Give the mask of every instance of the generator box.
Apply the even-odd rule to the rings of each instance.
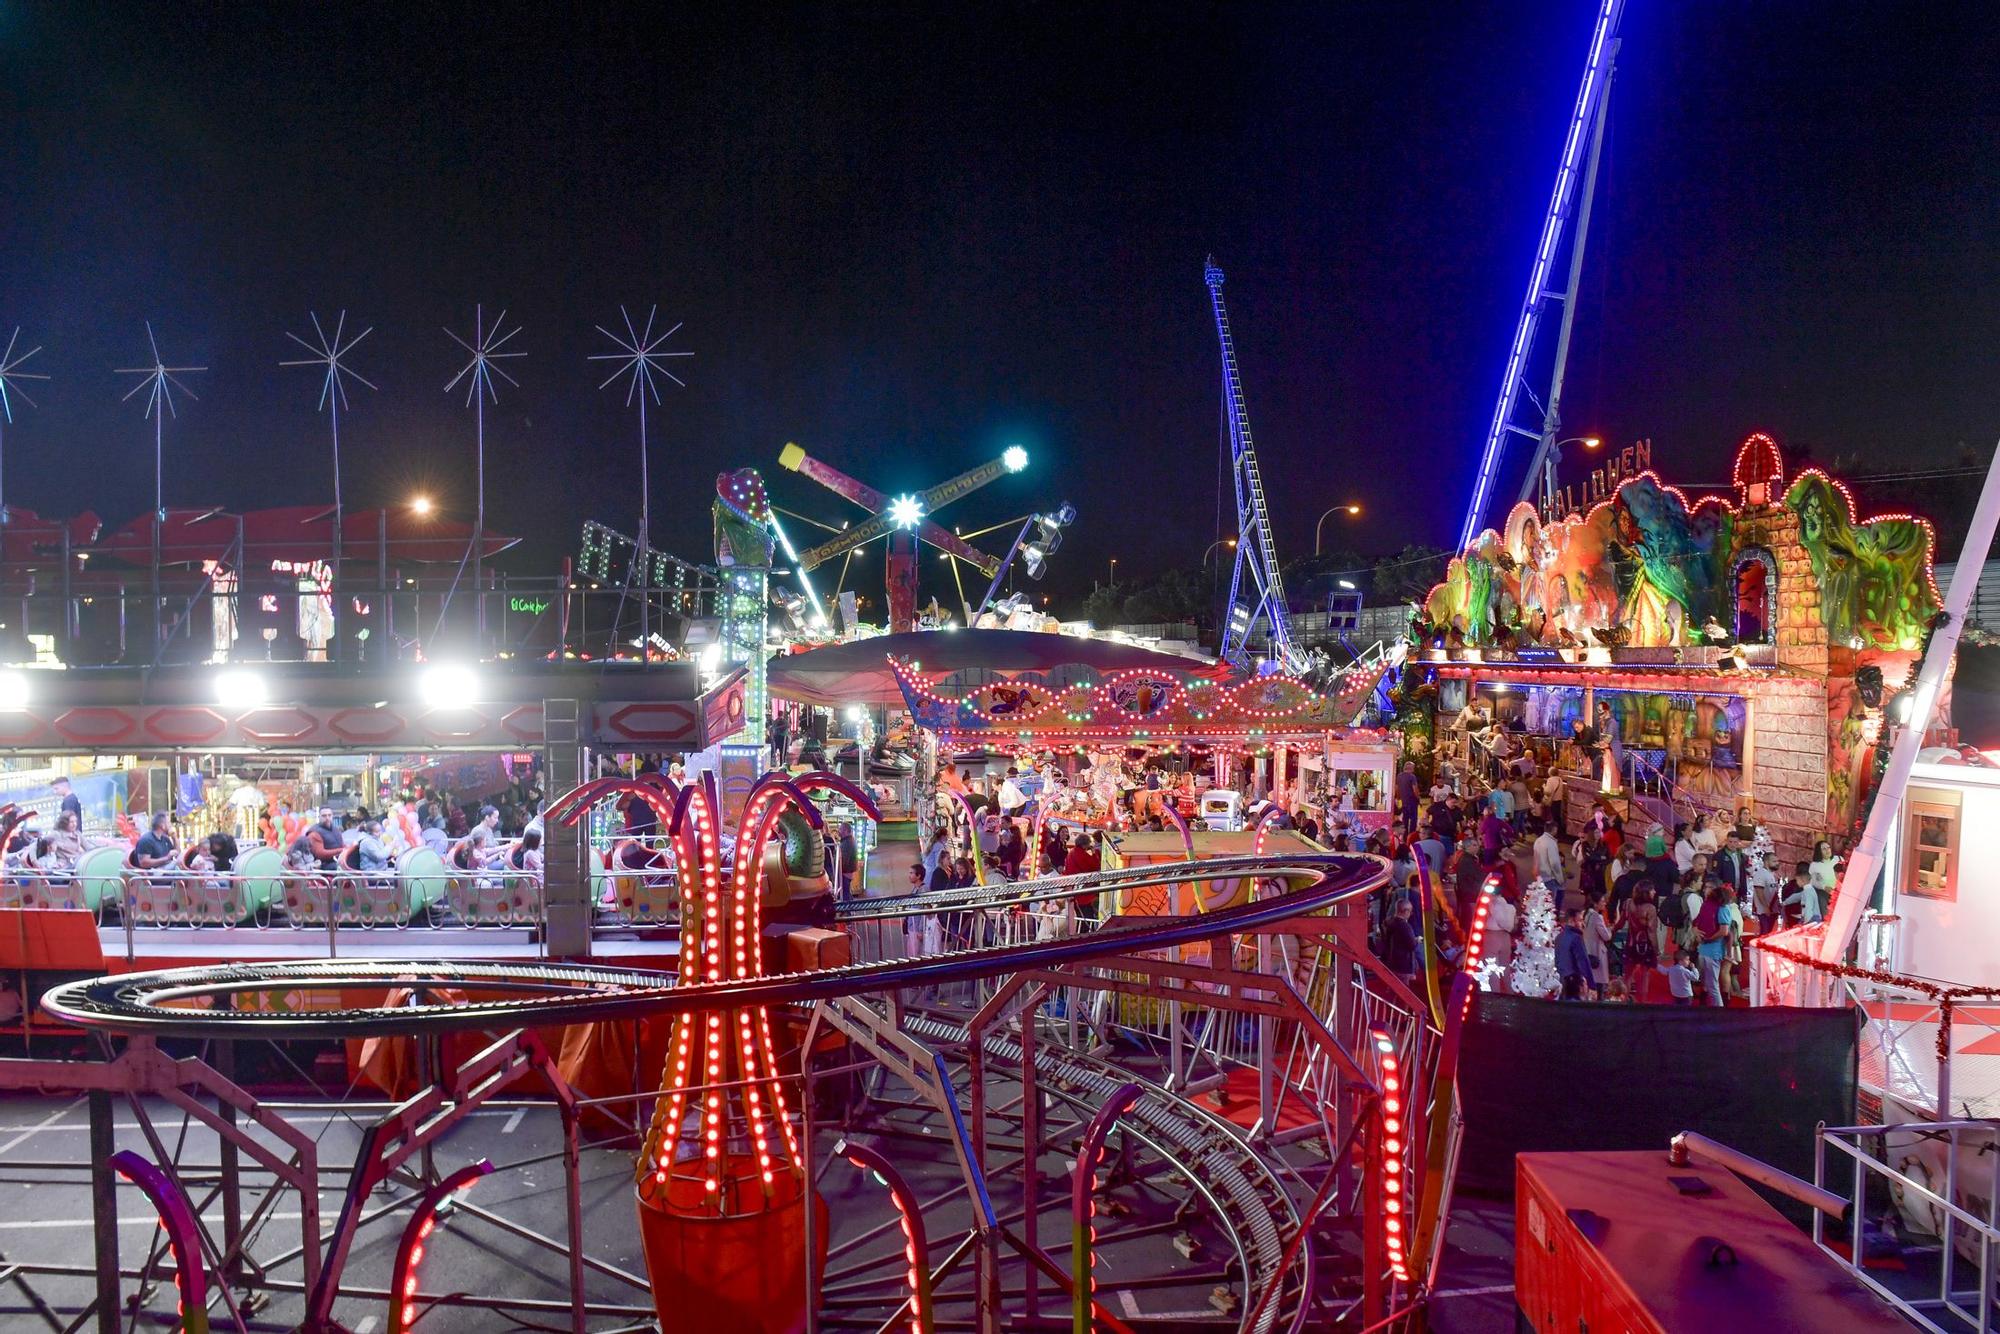
[[[1725,1167],[1697,1156],[1686,1167],[1671,1164],[1664,1147],[1660,1151],[1523,1153],[1516,1157],[1516,1300],[1523,1328],[1542,1334],[1803,1334],[1832,1331],[1848,1334],[1908,1334],[1911,1327],[1894,1309],[1818,1249],[1810,1238]]]

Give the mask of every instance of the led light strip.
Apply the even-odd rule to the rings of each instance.
[[[1378,1162],[1383,1193],[1385,1247],[1392,1276],[1401,1283],[1410,1281],[1407,1245],[1405,1188],[1407,1171],[1405,1091],[1400,1064],[1393,1042],[1380,1026],[1370,1026],[1381,1073],[1380,1148]]]
[[[1095,1176],[1109,1137],[1119,1118],[1144,1094],[1140,1084],[1127,1082],[1113,1092],[1090,1121],[1078,1146],[1072,1180],[1072,1300],[1073,1334],[1092,1334],[1091,1318],[1095,1285]]]
[[[416,1297],[420,1266],[436,1222],[436,1212],[455,1194],[468,1191],[474,1183],[494,1170],[491,1160],[481,1159],[451,1173],[420,1197],[401,1236],[392,1272],[388,1334],[407,1334],[418,1319]]]
[[[884,1155],[871,1148],[842,1139],[833,1150],[888,1190],[899,1220],[904,1238],[905,1279],[908,1288],[909,1334],[932,1334],[933,1316],[927,1240],[920,1203],[905,1180]]]
[[[107,1160],[109,1166],[141,1190],[155,1209],[174,1257],[177,1313],[184,1334],[209,1334],[210,1326],[207,1309],[207,1280],[194,1213],[176,1182],[155,1164],[131,1150],[119,1150]]]

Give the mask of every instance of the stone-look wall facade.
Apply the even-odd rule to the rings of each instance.
[[[1826,832],[1828,816],[1828,712],[1823,691],[1749,689],[1743,692],[1750,702],[1751,745],[1749,785],[1757,820],[1770,829],[1784,873],[1810,852],[1812,843]]]
[[[1770,592],[1777,612],[1775,639],[1777,659],[1782,667],[1823,677],[1828,673],[1828,638],[1822,615],[1819,585],[1800,537],[1799,516],[1783,505],[1761,505],[1742,509],[1736,518],[1735,541],[1730,567],[1733,574],[1736,559],[1746,551],[1760,547],[1770,552],[1776,562],[1778,585]]]

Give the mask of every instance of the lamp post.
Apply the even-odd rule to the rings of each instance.
[[[1362,507],[1357,503],[1347,503],[1328,508],[1319,518],[1315,526],[1315,541],[1314,552],[1315,556],[1321,554],[1321,532],[1325,519],[1338,512],[1344,512],[1351,516],[1359,516]]]
[[[1219,548],[1226,546],[1233,549],[1237,546],[1237,538],[1219,540],[1210,544],[1203,554],[1202,561],[1204,566],[1208,565],[1210,556]]]
[[[1116,567],[1119,559],[1113,556],[1110,560],[1110,578],[1109,583],[1113,588],[1116,584]]]

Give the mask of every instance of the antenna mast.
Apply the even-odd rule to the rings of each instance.
[[[588,360],[616,362],[614,369],[598,386],[601,391],[621,379],[627,379],[626,406],[637,405],[640,449],[640,516],[634,563],[628,567],[626,586],[628,592],[635,574],[642,578],[640,651],[642,661],[650,661],[652,652],[650,623],[651,595],[654,585],[650,546],[650,486],[647,432],[647,399],[659,406],[661,399],[656,376],[665,378],[682,388],[687,385],[665,365],[664,359],[692,357],[692,351],[662,351],[663,344],[684,326],[679,320],[655,337],[657,305],[649,309],[643,329],[637,328],[622,304],[619,311],[626,332],[623,337],[599,324],[595,329],[617,346],[615,352],[590,354]],[[612,630],[614,641],[619,629],[615,619]]]
[[[166,366],[159,351],[149,320],[145,325],[153,361],[150,366],[115,370],[115,374],[143,376],[122,398],[127,401],[145,390],[145,416],[153,420],[155,428],[155,505],[152,519],[151,568],[151,629],[149,638],[156,661],[162,646],[161,549],[164,517],[163,484],[163,423],[166,415],[176,415],[171,392],[178,387],[189,399],[198,401],[198,396],[175,376],[205,371],[203,366]]]
[[[315,312],[308,312],[316,342],[289,332],[285,336],[308,352],[308,357],[281,361],[281,367],[310,366],[323,369],[323,377],[318,409],[328,411],[332,450],[333,492],[333,528],[330,578],[333,612],[332,659],[339,662],[343,655],[339,627],[341,620],[340,594],[344,531],[344,514],[340,463],[339,412],[347,405],[346,380],[350,379],[372,390],[377,387],[345,363],[344,356],[372,332],[372,325],[349,339],[344,336],[345,310],[338,314],[335,331],[329,338]],[[378,597],[387,598],[387,587],[378,592]]]

